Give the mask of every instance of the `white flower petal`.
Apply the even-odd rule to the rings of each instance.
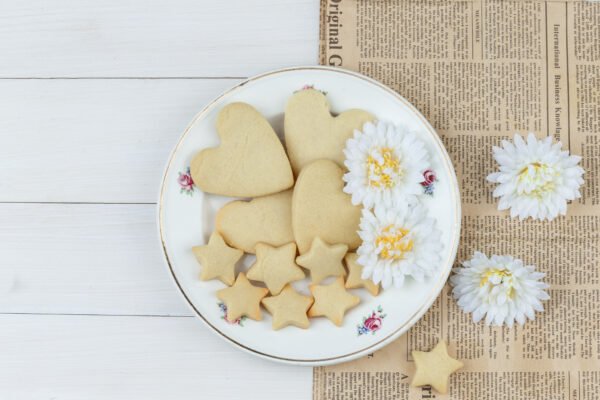
[[[343,178],[345,185],[344,191],[352,196],[352,203],[357,205],[362,203],[365,208],[372,208],[376,204],[382,203],[388,207],[393,207],[395,202],[414,203],[414,196],[425,194],[421,183],[424,179],[423,172],[430,169],[429,157],[424,145],[414,134],[399,126],[380,121],[375,124],[369,122],[364,125],[361,133],[347,140],[344,152],[346,159],[343,164],[349,169]]]
[[[473,321],[477,322],[484,318],[487,325],[506,325],[511,327],[515,321],[521,325],[528,319],[535,319],[535,312],[543,312],[542,301],[548,300],[549,296],[545,291],[549,286],[541,281],[545,274],[536,271],[533,266],[525,265],[521,260],[508,256],[500,256],[494,255],[489,258],[477,251],[471,259],[462,263],[462,267],[454,268],[450,283],[452,287],[452,295],[457,301],[457,305],[466,313],[473,313]]]
[[[422,206],[418,204],[410,207],[401,203],[390,209],[382,204],[376,205],[373,210],[363,208],[361,221],[359,225],[359,235],[363,241],[361,245],[357,250],[359,264],[363,266],[363,279],[371,279],[376,283],[381,282],[384,287],[393,285],[397,287],[402,286],[408,275],[419,282],[433,275],[440,263],[442,246],[440,242],[441,233],[436,227],[436,221],[426,216],[425,211]]]
[[[493,146],[493,155],[499,166],[499,170],[488,175],[487,180],[498,184],[492,195],[499,198],[498,209],[505,210],[510,209],[510,216],[522,220],[527,218],[552,220],[559,215],[566,215],[567,201],[573,200],[581,196],[579,188],[584,182],[582,176],[585,171],[577,164],[582,160],[580,156],[571,155],[566,151],[561,150],[562,145],[558,143],[552,144],[552,136],[539,140],[531,132],[525,139],[516,133],[512,144],[504,139],[501,147]]]

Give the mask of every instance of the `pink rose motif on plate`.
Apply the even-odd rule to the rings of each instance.
[[[424,189],[424,193],[428,195],[433,195],[434,185],[437,180],[437,178],[435,174],[431,169],[428,169],[423,172],[423,176],[424,180],[421,183]]]
[[[190,169],[188,166],[185,173],[179,172],[179,176],[177,180],[178,183],[180,187],[180,193],[184,193],[188,195],[193,195],[194,189],[194,183],[192,178],[191,176]]]
[[[382,323],[382,319],[374,314],[373,312],[373,314],[365,320],[364,325],[369,331],[375,331],[381,328]]]
[[[217,304],[221,312],[221,318],[229,324],[234,325],[238,325],[243,327],[245,325],[243,325],[246,319],[246,316],[243,316],[232,321],[227,318],[227,306],[223,303],[221,302]]]
[[[357,325],[357,335],[359,336],[364,335],[369,333],[374,334],[382,328],[383,321],[386,316],[381,306],[379,306],[368,316],[363,318],[362,323]]]
[[[304,90],[313,89],[319,91],[324,95],[326,96],[328,92],[315,88],[314,84],[304,84],[300,89],[295,91],[294,93]]]

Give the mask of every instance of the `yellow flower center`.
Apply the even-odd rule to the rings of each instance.
[[[539,162],[533,162],[528,164],[519,171],[517,190],[518,194],[525,194],[533,197],[540,198],[546,193],[549,192],[554,191],[556,186],[554,180],[557,176],[557,174],[552,166]]]
[[[368,184],[373,187],[378,188],[384,187],[388,189],[396,185],[398,179],[403,175],[400,166],[400,162],[391,148],[385,147],[373,150],[367,159],[367,170]]]
[[[392,225],[389,225],[382,230],[379,236],[376,237],[375,242],[376,247],[380,250],[379,256],[384,259],[391,259],[398,260],[403,259],[407,252],[411,251],[414,245],[413,241],[410,239],[408,230],[403,228],[398,228]]]
[[[489,269],[485,272],[480,280],[480,287],[482,287],[489,283],[493,286],[508,284],[507,289],[507,296],[512,299],[514,295],[514,289],[512,285],[512,273],[508,270],[492,268],[493,269]]]

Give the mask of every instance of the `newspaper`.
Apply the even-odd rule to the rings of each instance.
[[[314,400],[467,399],[561,399],[584,400],[600,399],[600,185],[600,3],[587,1],[463,0],[321,0],[321,63],[358,71],[389,85],[415,105],[431,122],[443,140],[454,163],[461,188],[463,212],[461,242],[456,262],[470,258],[475,250],[490,254],[511,254],[545,271],[551,299],[545,303],[545,312],[518,328],[488,327],[460,311],[447,286],[423,319],[402,337],[379,352],[351,363],[314,369],[313,394]],[[573,153],[583,156],[582,164],[586,172],[582,198],[569,206],[569,215],[550,222],[518,221],[497,210],[492,187],[484,178],[497,167],[492,157],[492,146],[516,133],[531,132],[541,137],[551,134]],[[429,350],[441,339],[448,341],[450,354],[463,361],[466,367],[451,376],[449,393],[443,396],[428,387],[414,388],[409,385],[414,371],[411,350]]]

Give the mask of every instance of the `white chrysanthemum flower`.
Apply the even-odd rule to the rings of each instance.
[[[549,299],[549,295],[544,290],[550,286],[539,280],[546,274],[535,271],[535,266],[525,266],[522,260],[516,259],[511,256],[500,256],[494,255],[490,258],[477,251],[471,260],[463,262],[463,267],[453,268],[454,274],[449,280],[453,288],[452,293],[457,300],[457,304],[465,313],[473,313],[473,321],[477,324],[485,315],[485,321],[487,325],[493,324],[498,326],[506,324],[511,328],[515,320],[522,326],[528,318],[534,321],[535,311],[542,312],[543,308],[541,301]]]
[[[363,208],[359,231],[362,243],[357,251],[358,257],[357,262],[363,266],[362,279],[372,279],[374,283],[381,283],[384,288],[389,287],[393,282],[396,287],[402,286],[406,276],[412,276],[415,280],[420,281],[434,273],[441,261],[440,253],[442,248],[441,239],[441,232],[437,229],[435,220],[427,217],[422,206],[410,207],[403,203],[396,203],[391,209],[377,204],[373,212],[368,209]]]
[[[352,204],[357,205],[362,203],[365,207],[371,208],[379,203],[389,207],[393,201],[401,200],[407,202],[413,202],[416,195],[423,193],[423,174],[430,166],[429,156],[422,141],[417,138],[415,134],[388,123],[379,121],[376,125],[369,122],[365,124],[362,131],[355,130],[354,137],[347,140],[344,152],[346,159],[344,163],[349,172],[344,175],[345,186],[344,191],[352,196]]]
[[[528,217],[551,220],[559,215],[566,215],[567,201],[573,200],[580,197],[579,187],[583,184],[583,170],[578,164],[582,157],[570,155],[568,151],[561,151],[562,143],[552,144],[552,138],[548,137],[542,140],[537,140],[533,133],[529,133],[526,143],[520,135],[514,135],[514,144],[507,141],[502,141],[502,147],[493,147],[494,157],[500,166],[500,171],[491,174],[487,177],[488,181],[499,184],[494,191],[493,197],[501,197],[497,209],[502,210],[510,209],[510,217],[518,217],[522,220]]]

